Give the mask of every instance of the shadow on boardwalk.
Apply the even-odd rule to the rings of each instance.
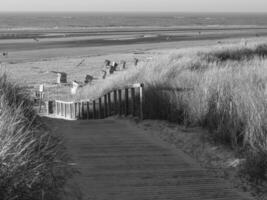
[[[153,200],[157,199],[164,200],[187,200],[191,199],[202,200],[240,200],[251,199],[229,187],[230,185],[221,180],[215,178],[202,168],[194,161],[182,152],[169,146],[162,142],[148,137],[144,131],[125,121],[115,120],[83,121],[66,121],[55,119],[46,119],[48,124],[56,133],[64,136],[67,148],[81,173],[76,179],[83,193],[84,199],[101,200]]]

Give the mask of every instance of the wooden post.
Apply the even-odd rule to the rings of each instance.
[[[43,97],[43,92],[38,93],[40,94],[39,105],[39,112],[41,112],[42,105]]]
[[[131,113],[134,117],[135,115],[135,88],[131,88]]]
[[[73,115],[72,119],[76,119],[76,112],[75,103],[73,103],[72,106],[73,111]]]
[[[88,101],[86,102],[86,106],[87,110],[86,108],[87,112],[87,119],[90,119],[90,115],[89,117],[90,113],[90,106]]]
[[[58,114],[58,105],[57,107],[58,104],[56,100],[55,102],[55,109],[56,113],[55,111],[56,117]]]
[[[69,118],[72,119],[72,104],[70,102],[69,107]]]
[[[81,108],[82,110],[81,106],[81,102],[78,102],[78,106],[79,114],[79,119],[82,119],[81,114],[82,116]]]
[[[100,120],[102,117],[102,107],[101,103],[102,105],[102,100],[100,96],[99,101],[99,111],[98,116]]]
[[[73,105],[73,115],[74,113],[73,119],[76,119],[76,106],[74,102]]]
[[[73,103],[73,107],[74,115],[74,119],[76,119],[76,103]]]
[[[118,110],[117,105],[117,91],[115,90],[113,91],[113,95],[114,109],[114,114],[118,114],[118,111],[117,108]]]
[[[140,86],[140,118],[142,121],[144,117],[143,114],[143,105],[144,99],[143,94],[144,86],[142,83]]]
[[[64,112],[65,115],[65,119],[67,116],[67,104],[65,103],[64,105],[65,109],[64,107],[65,113]]]
[[[96,119],[96,103],[94,99],[93,102],[93,119]]]
[[[60,116],[63,116],[63,103],[60,103]]]
[[[125,116],[126,116],[130,113],[128,112],[129,110],[129,92],[128,88],[125,88]]]
[[[122,92],[119,88],[118,93],[119,98],[118,101],[119,115],[122,115]]]
[[[107,95],[104,95],[104,118],[108,116],[108,113],[107,108],[108,110],[107,105]]]
[[[61,116],[61,103],[59,101],[59,116]]]
[[[108,116],[111,116],[111,96],[109,92],[108,95]]]
[[[84,102],[81,102],[81,118],[84,119]]]

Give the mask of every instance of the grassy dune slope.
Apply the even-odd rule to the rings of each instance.
[[[67,180],[71,176],[72,171],[67,165],[67,158],[61,145],[59,138],[50,135],[35,114],[32,103],[25,89],[7,81],[6,75],[0,76],[0,103],[1,107],[0,112],[0,200],[41,200],[49,200],[58,199],[64,192],[63,188]]]
[[[251,159],[257,157],[257,161],[266,166],[263,162],[267,158],[266,154],[267,150],[267,112],[266,89],[267,77],[267,45],[259,43],[255,44],[243,42],[237,45],[220,45],[209,48],[195,48],[173,51],[168,54],[156,57],[148,62],[140,63],[137,67],[133,67],[126,71],[122,72],[110,77],[103,83],[85,88],[80,91],[80,95],[89,97],[98,96],[104,92],[118,86],[125,85],[136,82],[145,82],[145,112],[147,118],[168,120],[189,126],[201,126],[209,129],[213,138],[217,141],[228,144],[237,149],[248,150],[252,153]],[[189,91],[181,92],[176,90],[178,88],[193,88]],[[161,88],[170,88],[169,92]]]

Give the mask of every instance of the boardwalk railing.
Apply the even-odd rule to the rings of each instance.
[[[122,88],[116,89],[110,92],[109,92],[95,100],[87,100],[71,102],[67,102],[56,100],[55,103],[55,112],[56,117],[75,120],[76,119],[101,119],[116,115],[127,116],[131,115],[132,116],[136,116],[143,120],[143,91],[144,85],[139,83]]]

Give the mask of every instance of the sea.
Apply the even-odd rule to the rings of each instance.
[[[97,12],[91,13],[57,12],[59,13],[53,12],[39,13],[35,12],[27,13],[17,13],[14,12],[10,13],[0,13],[0,30],[7,30],[30,29],[42,29],[81,28],[110,27],[172,27],[199,26],[203,27],[208,26],[267,26],[267,13],[143,13],[125,13],[121,12],[115,13],[106,13]]]

